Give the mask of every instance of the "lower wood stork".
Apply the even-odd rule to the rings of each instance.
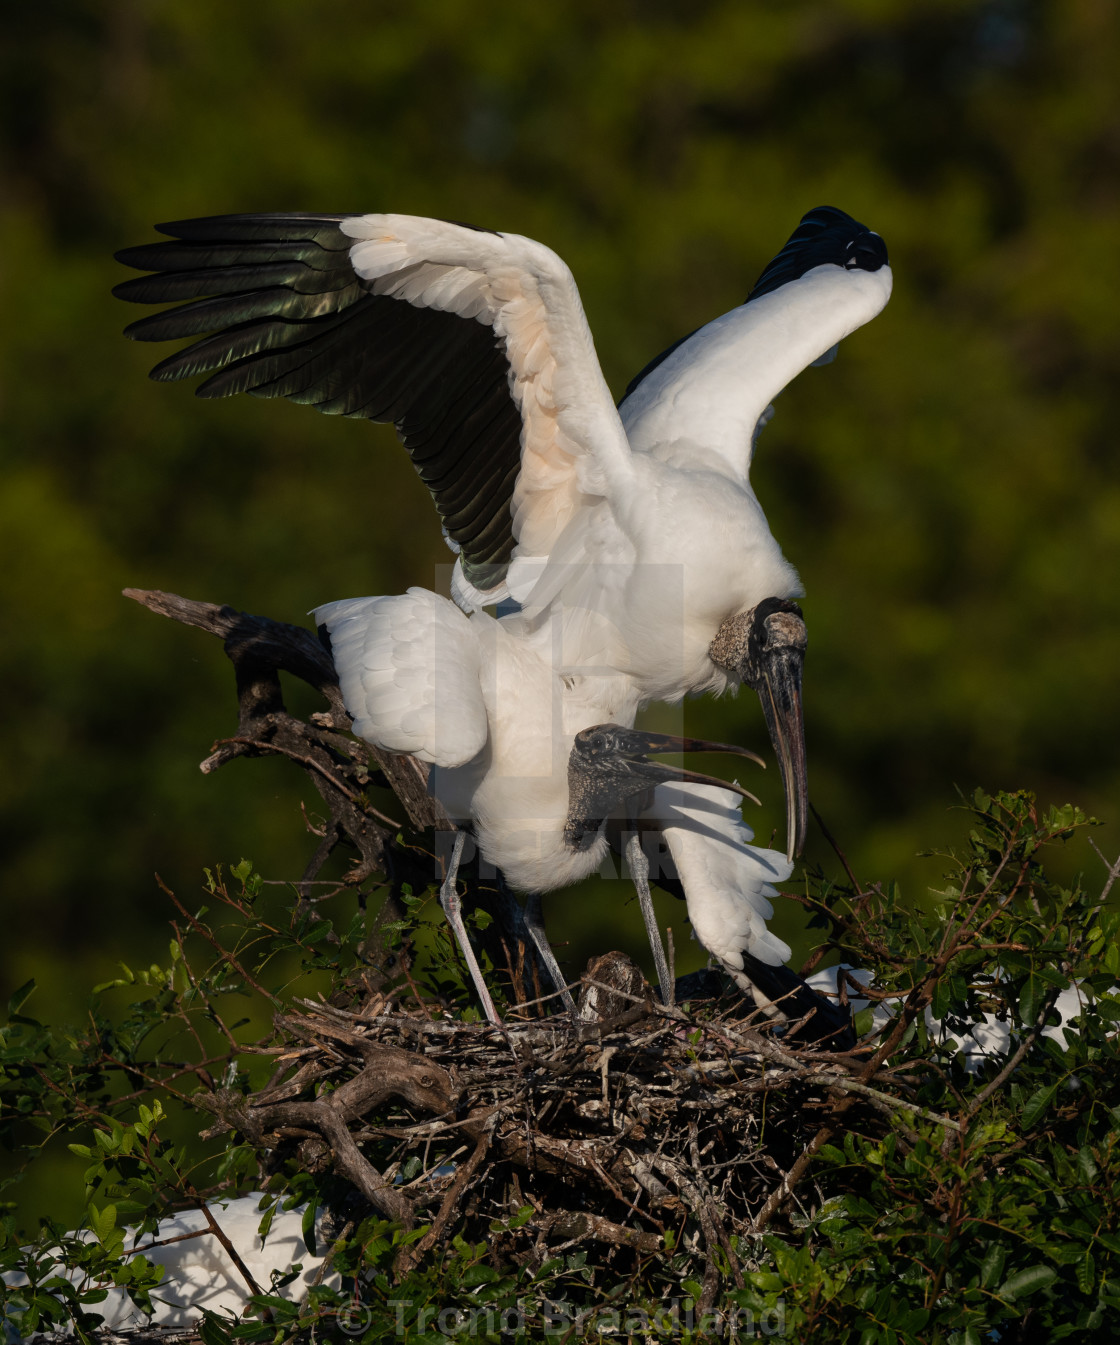
[[[810,210],[742,305],[696,331],[645,368],[616,409],[601,373],[573,277],[553,251],[527,238],[407,215],[236,215],[158,225],[168,240],[124,250],[119,260],[152,273],[120,284],[114,293],[138,303],[188,302],[132,324],[126,334],[146,341],[202,337],[152,370],[159,381],[209,374],[196,392],[207,398],[242,392],[309,403],[324,412],[395,423],[458,554],[452,592],[465,609],[515,598],[527,626],[556,631],[551,658],[561,676],[577,679],[604,668],[624,678],[634,705],[747,683],[758,692],[783,775],[787,801],[787,855],[801,851],[808,813],[801,697],[805,626],[795,600],[803,592],[796,572],[782,554],[748,481],[754,441],[774,396],[805,366],[828,358],[837,342],[878,313],[890,297],[891,275],[882,238],[834,207]]]
[[[780,1018],[814,1016],[806,1037],[845,1043],[850,1029],[846,1015],[810,990],[785,964],[792,951],[767,928],[776,883],[788,878],[792,865],[782,853],[755,847],[739,811],[740,786],[648,761],[648,753],[730,751],[761,760],[745,749],[632,729],[636,703],[630,679],[610,671],[573,678],[556,670],[549,631],[517,614],[497,619],[479,611],[468,618],[451,601],[415,588],[402,596],[341,600],[314,612],[328,633],[342,693],[358,735],[390,751],[410,753],[433,765],[431,786],[451,817],[472,825],[482,854],[528,897],[525,914],[527,928],[568,1008],[574,1009],[545,934],[538,898],[600,871],[607,854],[609,821],[630,832],[627,853],[664,995],[669,977],[650,899],[642,829],[655,829],[669,854],[656,879],[680,890],[698,941],[766,1011]],[[487,1015],[498,1017],[463,926],[455,885],[458,845],[439,895]]]
[[[527,928],[568,1008],[572,1004],[544,931],[538,897],[601,871],[608,849],[607,824],[628,802],[640,800],[663,781],[687,781],[702,787],[722,782],[647,760],[649,752],[731,751],[761,762],[747,749],[638,731],[632,727],[638,703],[627,678],[609,672],[572,678],[555,668],[550,631],[515,614],[496,619],[479,610],[469,617],[448,600],[418,587],[401,596],[341,600],[318,608],[314,614],[327,633],[344,700],[358,735],[391,752],[412,754],[433,767],[429,784],[452,820],[471,826],[485,859],[528,898],[525,913]],[[458,844],[441,890],[441,900],[489,1017],[497,1017],[462,924],[455,884]],[[630,856],[663,990],[667,991],[667,973],[638,848],[631,846]]]

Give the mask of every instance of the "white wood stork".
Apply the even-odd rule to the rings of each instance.
[[[788,859],[802,846],[808,809],[800,696],[806,630],[795,602],[801,584],[771,534],[747,478],[754,439],[772,398],[803,367],[828,357],[838,341],[881,310],[892,280],[881,239],[841,212],[826,206],[808,213],[743,305],[697,331],[646,367],[616,411],[601,374],[573,279],[559,257],[531,240],[413,216],[223,216],[159,227],[173,239],[117,254],[127,264],[157,273],[117,286],[119,297],[141,302],[191,301],[131,325],[129,336],[152,341],[213,333],[155,367],[157,380],[209,373],[198,394],[212,398],[241,391],[311,403],[326,412],[395,422],[459,553],[452,590],[461,607],[478,609],[510,596],[521,603],[516,638],[560,683],[528,714],[524,697],[541,679],[510,674],[523,703],[515,723],[545,737],[554,779],[567,780],[565,745],[585,726],[575,708],[588,681],[597,716],[628,727],[641,703],[747,682],[759,692],[787,793]],[[494,857],[503,851],[494,831],[509,831],[510,803],[533,807],[527,786],[495,787],[496,808],[476,779],[470,810]],[[507,730],[490,704],[480,725],[498,741]],[[448,637],[449,608],[428,620],[434,640]],[[550,887],[571,869],[541,858]],[[455,745],[442,764],[456,771],[468,765]],[[548,816],[555,835],[568,815],[553,804]],[[478,636],[502,644],[503,622]],[[409,706],[397,704],[404,738]]]
[[[803,367],[829,358],[838,341],[877,314],[890,296],[891,276],[882,239],[836,208],[811,210],[760,277],[748,301],[670,348],[637,376],[617,411],[600,371],[573,277],[557,255],[533,240],[430,219],[383,214],[353,216],[255,215],[215,217],[159,226],[172,239],[117,253],[125,264],[157,273],[118,285],[116,295],[135,302],[191,301],[130,325],[127,335],[150,341],[213,334],[161,362],[151,373],[159,381],[209,373],[197,395],[216,398],[242,391],[308,403],[325,412],[395,423],[458,552],[453,590],[460,605],[481,607],[513,595],[528,620],[549,624],[562,612],[559,661],[579,674],[594,666],[624,673],[638,703],[747,683],[759,693],[786,787],[789,855],[803,843],[807,810],[800,686],[806,632],[795,602],[802,585],[772,536],[747,476],[755,437],[772,399]]]
[[[767,928],[777,883],[787,878],[793,866],[785,854],[752,846],[753,834],[740,817],[739,786],[647,761],[645,754],[666,751],[732,751],[760,761],[745,749],[631,729],[637,706],[630,678],[607,670],[573,676],[556,667],[552,646],[558,629],[516,614],[496,619],[481,611],[468,617],[448,600],[418,587],[401,596],[342,600],[316,609],[315,616],[327,629],[345,703],[355,716],[354,732],[388,750],[411,753],[434,765],[430,784],[453,819],[470,822],[483,855],[526,895],[525,924],[558,989],[566,983],[545,936],[539,896],[600,872],[609,850],[608,824],[629,832],[626,853],[664,995],[670,976],[653,910],[641,830],[658,831],[669,853],[656,878],[684,899],[698,941],[763,1008],[777,1017],[802,1017],[816,1008],[816,1021],[805,1029],[811,1037],[846,1041],[847,1016],[815,995],[785,965],[792,950]],[[463,832],[439,895],[487,1014],[497,1018],[463,924],[454,882]]]

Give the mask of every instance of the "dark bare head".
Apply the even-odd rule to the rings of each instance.
[[[730,752],[764,764],[758,755],[741,747],[605,724],[582,730],[575,738],[568,765],[569,807],[563,835],[574,850],[586,846],[600,831],[608,816],[628,799],[666,781],[700,783],[730,789],[757,803],[758,799],[741,787],[724,780],[648,760],[648,753]]]
[[[787,855],[791,859],[802,850],[806,834],[808,812],[807,773],[801,688],[807,633],[800,607],[790,600],[771,597],[722,624],[708,651],[714,663],[754,689],[759,696],[781,770],[787,803]]]

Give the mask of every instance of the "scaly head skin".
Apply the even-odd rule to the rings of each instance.
[[[585,729],[576,735],[568,765],[569,807],[564,830],[565,841],[574,849],[581,848],[597,835],[609,814],[629,798],[665,781],[701,783],[731,790],[757,803],[757,799],[741,786],[724,780],[647,760],[647,753],[728,752],[744,756],[763,766],[762,759],[746,748],[605,724]]]
[[[781,770],[787,803],[787,857],[791,859],[802,851],[806,834],[808,813],[807,773],[801,688],[807,633],[801,609],[791,600],[771,597],[722,624],[708,651],[714,663],[754,689],[759,696]]]

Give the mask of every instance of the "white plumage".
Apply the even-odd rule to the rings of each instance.
[[[478,755],[487,743],[488,729],[486,707],[481,694],[481,651],[475,628],[470,628],[458,607],[421,588],[412,588],[403,596],[345,599],[316,610],[317,621],[330,625],[332,653],[344,684],[343,695],[353,717],[355,734],[392,752],[412,755],[429,764],[459,767]]]
[[[607,839],[601,835],[584,850],[573,850],[563,836],[568,810],[568,762],[576,733],[599,723],[633,724],[638,702],[626,678],[616,675],[566,677],[552,660],[552,632],[541,622],[530,627],[519,615],[497,620],[480,611],[468,617],[451,602],[425,590],[413,589],[401,597],[346,600],[315,609],[315,619],[327,628],[344,701],[354,717],[356,732],[390,751],[408,751],[434,766],[430,786],[453,820],[474,825],[482,853],[518,890],[540,893],[566,886],[598,870],[607,852]]]
[[[329,631],[344,700],[355,716],[355,732],[391,751],[409,751],[434,765],[430,785],[452,819],[473,826],[482,854],[518,889],[540,895],[600,872],[609,847],[605,828],[584,848],[573,848],[564,833],[569,810],[568,763],[576,733],[603,722],[632,724],[637,705],[627,679],[614,674],[568,679],[557,675],[540,629],[515,616],[498,621],[480,612],[468,618],[449,601],[414,588],[401,597],[345,600],[316,609],[315,616]],[[767,929],[777,884],[789,876],[792,866],[782,853],[752,846],[753,832],[743,822],[736,793],[710,785],[684,781],[655,786],[634,820],[659,827],[683,887],[689,916],[699,943],[748,991],[754,988],[744,969],[745,954],[774,967],[790,959],[790,947]]]
[[[415,754],[436,766],[434,788],[455,816],[470,815],[485,856],[531,894],[563,885],[597,868],[606,844],[602,829],[572,845],[568,775],[576,734],[597,724],[631,725],[642,704],[747,682],[758,690],[787,787],[790,859],[801,843],[807,814],[799,679],[805,643],[798,576],[773,537],[748,479],[753,443],[773,398],[800,369],[830,357],[838,341],[879,312],[890,294],[891,275],[881,238],[837,209],[811,210],[761,276],[748,302],[697,331],[643,371],[617,409],[604,381],[571,272],[552,251],[531,239],[411,216],[232,216],[160,226],[176,240],[118,254],[131,265],[158,273],[118,286],[121,297],[147,302],[190,297],[196,301],[132,325],[128,334],[150,340],[217,331],[156,367],[156,378],[211,373],[199,394],[283,396],[335,413],[395,422],[434,499],[457,557],[452,592],[471,619],[432,593],[352,600],[320,607],[356,731],[383,747]],[[735,972],[737,951],[780,962],[789,950],[765,930],[768,885],[755,871],[779,868],[749,847],[750,832],[717,805],[704,826],[685,791],[666,831],[703,943]],[[512,596],[522,611],[497,621],[479,609]]]
[[[637,704],[628,678],[613,674],[572,678],[558,675],[541,629],[514,615],[498,621],[480,612],[468,618],[449,601],[417,588],[402,597],[345,600],[316,609],[315,618],[327,627],[344,700],[355,715],[355,731],[391,751],[407,750],[434,765],[430,787],[453,819],[472,826],[483,854],[519,890],[540,895],[600,872],[609,847],[605,827],[584,846],[574,847],[564,832],[569,813],[568,765],[577,732],[605,722],[632,724]],[[780,852],[752,847],[753,833],[742,820],[736,793],[710,785],[686,781],[654,787],[634,820],[659,827],[683,887],[689,917],[699,942],[745,990],[755,989],[743,966],[746,956],[775,967],[789,960],[790,948],[767,929],[776,883],[788,878],[792,865]],[[468,757],[473,742],[459,727],[489,725],[484,745]],[[424,727],[419,737],[396,726]],[[448,709],[448,731],[441,733],[442,715]]]
[[[778,895],[775,885],[788,879],[793,866],[782,852],[752,845],[753,831],[743,822],[738,796],[711,786],[685,783],[658,785],[651,814],[657,821],[682,882],[689,918],[698,941],[747,992],[754,988],[744,972],[744,953],[770,966],[785,964],[792,955],[790,947],[766,927],[773,914],[771,899]]]
[[[487,323],[504,346],[510,366],[509,389],[524,422],[523,453],[512,505],[519,555],[545,557],[580,506],[585,489],[601,494],[608,480],[614,492],[625,491],[632,478],[629,449],[609,390],[601,374],[574,278],[560,258],[544,245],[515,234],[494,234],[451,223],[403,215],[373,214],[342,220],[341,231],[356,241],[349,255],[355,272],[378,293]],[[500,587],[487,595],[490,602],[508,594]]]
[[[237,1317],[247,1308],[250,1290],[238,1268],[212,1233],[208,1219],[202,1210],[187,1210],[161,1220],[153,1237],[129,1240],[129,1251],[137,1250],[166,1271],[163,1281],[152,1294],[153,1313],[148,1317],[131,1301],[126,1288],[108,1285],[105,1299],[87,1308],[101,1314],[103,1331],[124,1333],[152,1329],[194,1332],[203,1311]],[[316,1282],[325,1256],[309,1254],[302,1229],[304,1206],[275,1212],[267,1239],[259,1237],[264,1193],[255,1192],[243,1197],[208,1202],[211,1214],[262,1290],[296,1302],[301,1302]],[[81,1288],[89,1288],[84,1269],[69,1269],[60,1263],[53,1270],[61,1279]],[[23,1272],[4,1272],[3,1281],[14,1289],[28,1282]],[[338,1274],[327,1271],[322,1280],[333,1288],[339,1286]],[[279,1289],[273,1286],[273,1275],[285,1278]],[[297,1265],[302,1269],[291,1279],[287,1278]],[[50,1339],[45,1333],[29,1339]],[[78,1233],[80,1237],[92,1239],[92,1234]],[[317,1234],[322,1217],[316,1219]]]
[[[487,322],[502,343],[509,363],[509,387],[523,426],[520,469],[509,497],[516,543],[505,580],[481,592],[467,579],[461,554],[456,562],[455,594],[476,607],[514,596],[531,619],[563,609],[566,648],[629,674],[641,698],[675,700],[690,692],[725,689],[729,675],[708,657],[712,640],[722,623],[770,596],[792,599],[803,593],[796,571],[783,557],[748,481],[754,430],[771,400],[790,379],[879,311],[890,295],[891,273],[884,263],[872,271],[827,262],[713,321],[682,343],[616,409],[598,364],[574,280],[565,264],[548,248],[517,235],[489,234],[448,223],[397,215],[368,215],[343,220],[340,228],[356,242],[349,253],[354,270],[377,293]]]

